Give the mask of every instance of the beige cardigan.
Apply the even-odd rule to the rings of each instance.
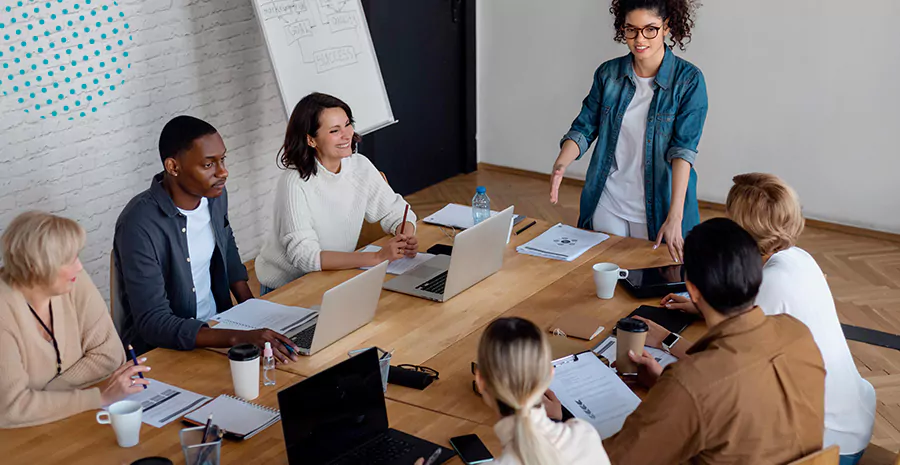
[[[56,356],[52,343],[42,338],[37,320],[31,312],[22,294],[0,279],[0,428],[22,427],[52,422],[88,410],[101,408],[100,388],[81,389],[99,381],[108,376],[125,362],[124,348],[116,332],[104,301],[88,275],[82,270],[71,293],[52,298],[53,324],[62,362],[62,374],[56,376]]]

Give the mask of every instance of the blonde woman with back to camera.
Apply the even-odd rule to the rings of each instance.
[[[52,422],[89,410],[98,409],[140,391],[148,380],[131,378],[151,368],[126,363],[124,350],[102,297],[82,267],[78,255],[85,242],[85,231],[75,221],[41,212],[27,212],[16,217],[8,226],[2,236],[2,252],[3,266],[0,270],[0,401],[0,428],[24,427]],[[88,387],[108,377],[104,387]]]
[[[493,462],[499,465],[610,465],[599,435],[589,423],[579,419],[572,419],[564,423],[557,423],[549,418],[542,403],[553,376],[550,346],[544,333],[530,321],[519,318],[500,318],[489,324],[481,338],[477,359],[476,382],[486,404],[502,417],[494,429],[504,448],[502,454]]]

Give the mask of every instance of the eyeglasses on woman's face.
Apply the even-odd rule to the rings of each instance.
[[[637,38],[639,32],[645,39],[653,39],[657,37],[661,28],[656,26],[647,26],[640,28],[632,26],[625,26],[623,29],[625,38],[631,40]]]

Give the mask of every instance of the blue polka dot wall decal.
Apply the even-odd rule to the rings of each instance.
[[[103,0],[17,0],[14,5],[8,0],[0,8],[0,62],[7,76],[0,75],[0,90],[18,103],[22,112],[41,118],[63,117],[69,119],[84,117],[109,103],[107,91],[115,91],[116,87],[125,83],[130,65],[127,61],[133,37],[117,37],[121,29],[131,29],[126,19],[126,13],[117,1]],[[98,100],[91,109],[74,110],[85,102],[93,100],[95,95]],[[48,89],[57,89],[57,98],[47,98]],[[19,93],[22,82],[29,92]],[[32,82],[36,85],[31,93]]]

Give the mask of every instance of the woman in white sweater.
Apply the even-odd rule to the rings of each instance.
[[[354,132],[352,112],[346,103],[330,95],[313,93],[299,101],[291,116],[280,156],[284,171],[279,180],[276,193],[273,231],[256,259],[255,266],[263,295],[312,271],[350,269],[375,265],[379,263],[417,255],[418,243],[415,234],[416,215],[410,209],[405,226],[401,225],[407,204],[400,195],[394,192],[371,162],[355,150],[360,137]],[[395,236],[378,252],[354,252],[364,220],[372,223],[379,222],[385,232]]]
[[[780,178],[771,174],[751,173],[734,177],[734,185],[728,194],[726,208],[728,216],[749,232],[757,241],[764,263],[762,284],[755,303],[768,315],[788,314],[798,319],[808,327],[814,338],[820,351],[826,368],[824,446],[838,445],[840,449],[840,465],[855,465],[860,459],[871,438],[875,415],[876,399],[874,388],[858,372],[841,328],[833,297],[822,270],[811,255],[795,245],[804,228],[800,202],[796,192]],[[696,311],[692,301],[670,293],[661,303],[669,308],[690,312]],[[647,345],[657,345],[669,332],[652,323]],[[690,345],[690,341],[679,341],[672,349],[673,354],[680,357]]]

